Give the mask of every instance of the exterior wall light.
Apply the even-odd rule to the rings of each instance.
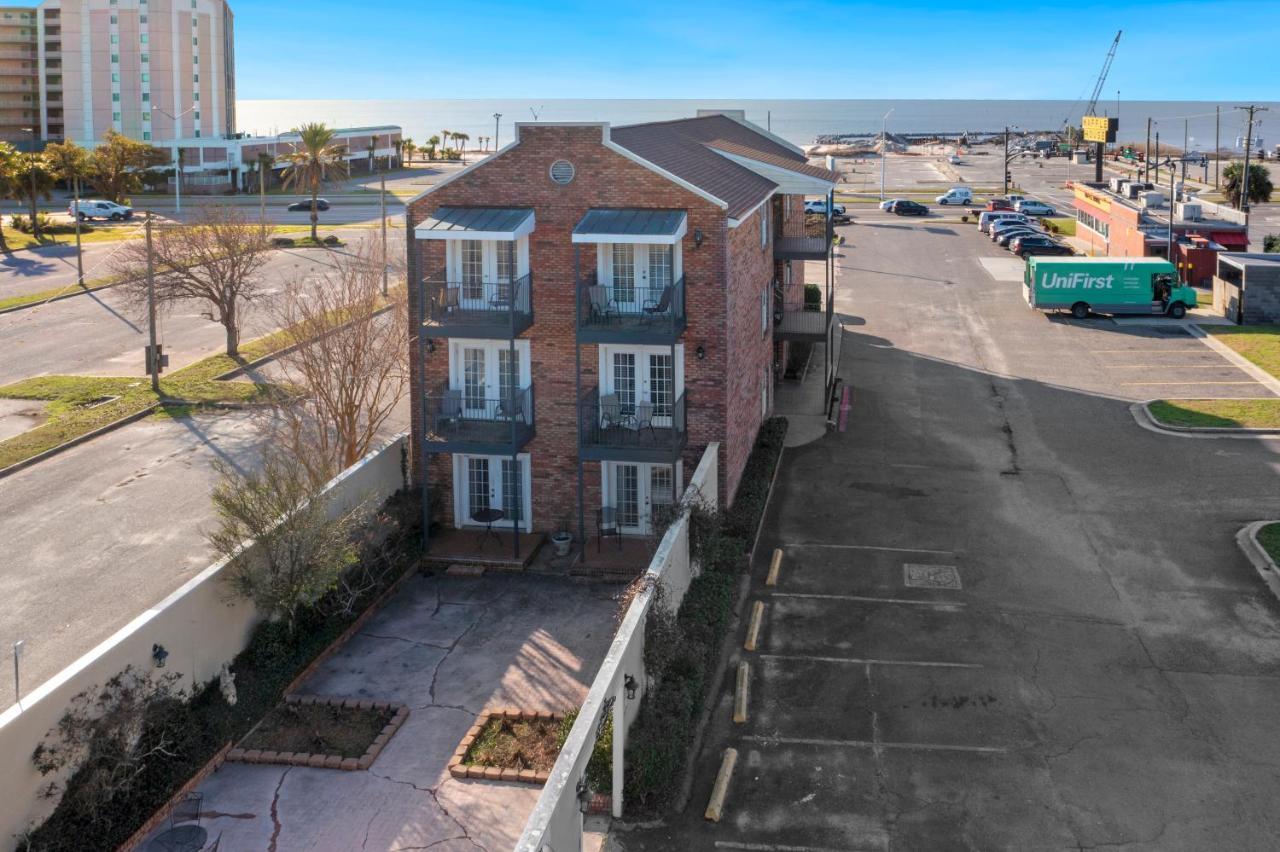
[[[698,228],[693,231],[693,237],[695,248],[700,248],[705,238],[703,230]]]
[[[706,356],[706,352],[703,345],[698,345],[695,351],[696,356],[698,360],[704,360]]]
[[[428,338],[426,342],[426,349],[428,353],[435,353],[435,346],[434,339]]]
[[[628,674],[624,678],[624,687],[627,700],[634,700],[636,695],[637,687],[637,683],[634,677]]]
[[[585,815],[589,812],[592,798],[591,793],[584,778],[579,781],[576,788],[576,795],[580,812]]]
[[[161,644],[153,644],[152,653],[152,658],[156,668],[164,668],[166,664],[166,660],[170,653]]]

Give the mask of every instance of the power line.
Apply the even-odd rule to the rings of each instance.
[[[1249,174],[1250,170],[1249,161],[1255,113],[1268,111],[1268,108],[1254,105],[1235,107],[1236,110],[1247,111],[1248,117],[1245,138],[1245,152],[1240,197],[1240,209],[1245,213],[1245,226],[1246,244],[1248,237],[1248,230],[1250,210],[1249,197]]]

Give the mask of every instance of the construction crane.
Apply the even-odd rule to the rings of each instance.
[[[1092,93],[1091,98],[1084,114],[1093,115],[1103,87],[1114,59],[1117,48],[1122,34],[1122,30],[1117,32],[1108,52]]]

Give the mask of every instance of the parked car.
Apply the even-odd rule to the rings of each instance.
[[[1033,200],[1025,200],[1017,203],[1015,207],[1016,211],[1026,215],[1039,216],[1052,216],[1056,215],[1055,209],[1044,203]]]
[[[1000,232],[994,239],[994,242],[1001,247],[1008,248],[1012,244],[1013,240],[1021,237],[1032,236],[1039,236],[1045,234],[1042,230],[1025,226],[1013,227]]]
[[[305,200],[289,204],[287,208],[288,212],[310,212],[311,208],[311,200]],[[316,209],[319,211],[325,211],[329,210],[330,206],[329,202],[322,198],[316,199]]]
[[[985,211],[979,214],[979,231],[988,234],[993,223],[1006,220],[1014,220],[1025,223],[1030,222],[1030,219],[1024,215],[1013,211]]]
[[[1029,200],[1026,196],[1019,194],[1010,194],[1004,197],[1016,207],[1017,204],[1022,201]]]
[[[909,200],[897,200],[889,210],[896,215],[905,216],[926,216],[929,212],[928,206]]]
[[[954,154],[948,157],[948,162],[954,165],[962,163],[962,159],[957,155]]]
[[[940,205],[956,204],[961,205],[967,205],[973,202],[973,198],[972,191],[969,187],[959,186],[950,189],[942,195],[936,197],[935,202]]]
[[[997,197],[989,200],[986,206],[986,210],[990,212],[1001,211],[1014,211],[1014,205],[1007,198]]]
[[[102,218],[117,221],[130,219],[133,215],[133,211],[130,207],[105,200],[97,199],[88,200],[82,199],[79,203],[79,218],[83,221]],[[77,214],[75,201],[68,206],[67,214],[74,218]]]
[[[879,203],[879,208],[884,211],[890,211],[895,203],[904,199],[893,198],[895,199],[887,199]]]
[[[1034,222],[1022,219],[1005,219],[996,221],[992,223],[989,229],[989,234],[994,242],[998,235],[1013,229],[1023,229],[1032,230],[1043,233],[1044,229]]]
[[[1018,256],[1023,258],[1033,255],[1074,255],[1074,251],[1069,247],[1044,236],[1028,235],[1030,236],[1015,238],[1010,245],[1010,249]]]
[[[810,200],[805,202],[805,214],[821,214],[825,215],[827,211],[825,198],[818,200]],[[846,212],[845,206],[839,203],[835,203],[832,208],[833,214],[837,216],[844,215]]]

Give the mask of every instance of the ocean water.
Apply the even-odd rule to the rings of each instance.
[[[494,136],[494,113],[499,113],[499,144],[510,141],[514,122],[538,120],[547,121],[606,121],[614,125],[689,117],[699,108],[745,109],[747,118],[795,144],[809,144],[819,135],[878,132],[885,112],[893,110],[887,122],[891,132],[994,132],[1008,125],[1030,130],[1059,130],[1069,118],[1078,126],[1084,105],[1078,101],[950,100],[641,100],[637,99],[511,100],[242,100],[237,102],[237,129],[270,136],[312,120],[342,127],[393,124],[403,126],[405,134],[419,143],[445,129],[469,134],[473,146],[481,136]],[[1213,149],[1215,134],[1215,107],[1221,107],[1221,145],[1233,148],[1244,134],[1245,115],[1234,108],[1238,102],[1166,101],[1112,101],[1100,102],[1097,112],[1120,117],[1120,141],[1144,141],[1148,117],[1154,119],[1162,142],[1182,147],[1185,133],[1190,149]],[[1280,102],[1268,102],[1271,111],[1255,122],[1254,137],[1261,136],[1268,148],[1280,141]]]

